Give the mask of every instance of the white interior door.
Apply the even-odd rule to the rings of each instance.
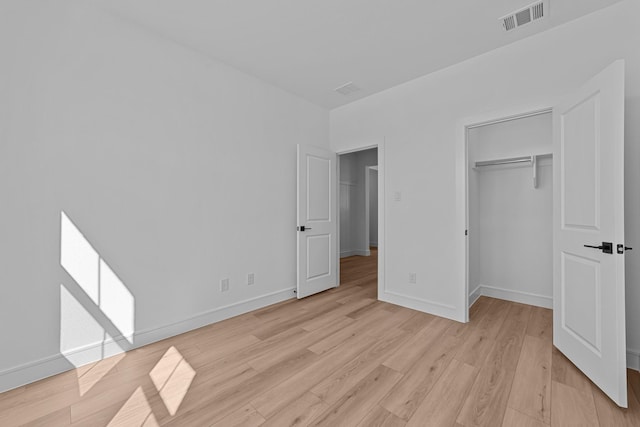
[[[624,61],[617,61],[596,76],[554,109],[554,325],[553,329],[554,345],[563,353],[615,402],[622,407],[627,407],[625,313],[624,240]]]
[[[302,298],[328,289],[337,286],[337,268],[336,264],[337,256],[337,235],[336,154],[320,148],[298,145],[297,158],[297,297]]]

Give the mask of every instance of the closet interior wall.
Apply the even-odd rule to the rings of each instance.
[[[537,163],[537,187],[533,188],[533,167],[528,163],[494,166],[475,167],[475,162],[552,153],[552,118],[550,112],[538,115],[470,128],[468,134],[469,260],[469,304],[473,303],[479,296],[484,295],[551,308],[552,304],[552,244],[552,160],[550,156],[540,157]]]

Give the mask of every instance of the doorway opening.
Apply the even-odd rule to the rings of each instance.
[[[547,110],[530,114],[467,126],[467,284],[468,306],[472,306],[482,296],[496,298],[551,309],[553,305],[553,183],[552,158],[553,144],[551,111]]]
[[[379,228],[378,215],[378,196],[379,192],[378,181],[378,147],[351,152],[338,155],[339,197],[339,278],[341,287],[353,287],[355,292],[363,298],[369,298],[378,299],[378,232]]]

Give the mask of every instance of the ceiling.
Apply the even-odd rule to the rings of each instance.
[[[217,0],[100,0],[103,6],[157,33],[326,108],[334,108],[556,26],[615,3],[621,0],[550,0],[550,14],[545,18],[509,32],[504,31],[498,18],[530,4],[532,0]],[[333,90],[348,82],[352,82],[362,89],[345,97]]]

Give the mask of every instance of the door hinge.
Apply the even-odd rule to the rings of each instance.
[[[465,232],[465,236],[468,236],[468,231],[466,228]]]

